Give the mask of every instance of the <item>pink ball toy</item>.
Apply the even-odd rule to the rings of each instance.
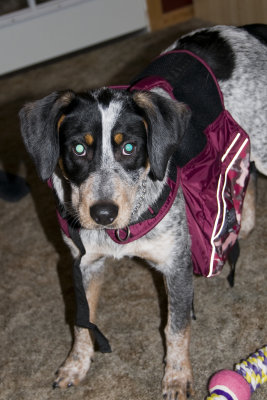
[[[209,390],[211,394],[215,394],[225,396],[221,398],[225,398],[231,400],[250,400],[251,396],[251,392],[250,387],[246,380],[242,376],[236,372],[231,370],[222,370],[215,374],[211,379],[209,383]]]

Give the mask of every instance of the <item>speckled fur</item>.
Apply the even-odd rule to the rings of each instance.
[[[168,297],[168,323],[165,330],[167,347],[165,375],[163,381],[163,398],[170,400],[185,400],[192,392],[192,374],[189,357],[190,316],[193,294],[192,271],[190,245],[183,195],[180,189],[170,211],[154,229],[140,239],[125,245],[119,245],[112,241],[102,226],[94,221],[89,212],[90,207],[98,201],[104,199],[110,199],[118,204],[119,209],[117,217],[111,226],[113,229],[122,228],[136,221],[143,212],[159,197],[168,174],[168,165],[162,172],[163,179],[152,179],[151,172],[153,168],[150,160],[140,168],[131,171],[124,168],[116,161],[111,143],[112,130],[117,120],[123,115],[125,103],[122,95],[113,90],[108,108],[99,101],[106,89],[90,92],[90,96],[98,103],[97,110],[102,120],[102,149],[96,170],[87,176],[81,184],[73,183],[63,167],[56,167],[56,162],[49,162],[49,168],[44,165],[39,166],[41,156],[34,154],[36,143],[32,138],[29,128],[35,119],[35,113],[40,112],[40,103],[27,105],[21,113],[23,134],[26,147],[34,159],[40,175],[45,180],[52,173],[53,185],[60,203],[82,224],[80,235],[87,253],[82,257],[80,266],[93,321],[95,317],[97,302],[101,281],[101,275],[107,257],[121,258],[125,256],[145,258],[150,265],[164,275]],[[259,171],[267,175],[267,125],[266,108],[267,100],[266,77],[267,54],[265,46],[245,31],[239,30],[233,27],[215,27],[203,30],[207,32],[217,32],[230,46],[235,57],[234,68],[229,77],[219,81],[224,97],[226,107],[237,121],[250,135],[252,144],[251,155]],[[89,368],[93,354],[93,344],[87,329],[76,328],[73,349],[64,364],[59,370],[54,387],[65,387],[78,384],[85,376]],[[61,95],[53,94],[41,104],[45,107],[56,102],[57,106],[70,104],[74,95],[71,91]],[[139,107],[149,108],[151,113],[156,112],[153,104],[142,93],[134,99]],[[64,236],[64,240],[71,250],[74,258],[79,257],[79,250],[71,240]],[[140,201],[143,181],[146,181],[146,193],[136,213],[132,212]],[[163,103],[168,96],[164,93],[159,92],[155,94],[158,101]],[[180,39],[168,49],[179,48]],[[179,105],[175,111],[183,113],[183,105]],[[195,35],[200,30],[187,36],[193,40]],[[61,118],[63,127],[67,118]],[[163,149],[165,144],[159,140],[159,144]],[[145,129],[149,126],[145,121]],[[94,143],[95,138],[88,143]]]
[[[247,32],[242,32],[242,38],[240,38],[240,32],[233,28],[224,29],[220,28],[221,34],[226,40],[230,42],[235,55],[235,67],[231,79],[224,81],[219,81],[224,97],[225,105],[236,120],[246,131],[249,134],[251,142],[251,161],[254,161],[257,169],[266,176],[267,174],[267,88],[266,82],[267,74],[267,53],[266,46],[261,43]]]

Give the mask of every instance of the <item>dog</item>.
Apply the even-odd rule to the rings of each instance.
[[[141,237],[122,245],[129,237],[128,227],[140,218],[157,203],[164,190],[173,154],[180,151],[182,160],[184,155],[181,151],[182,138],[186,138],[189,124],[195,113],[183,102],[171,98],[163,86],[152,90],[124,90],[120,88],[103,88],[78,94],[71,90],[53,93],[40,100],[25,105],[20,112],[22,136],[27,150],[31,156],[42,180],[51,180],[59,205],[72,220],[80,225],[79,236],[85,251],[81,254],[80,245],[63,232],[63,237],[75,260],[79,259],[79,264],[92,322],[96,320],[96,306],[102,280],[102,271],[107,257],[121,258],[125,256],[136,256],[146,260],[148,264],[163,274],[168,298],[168,321],[165,329],[166,341],[166,364],[162,387],[163,398],[184,400],[193,394],[192,370],[189,358],[190,323],[193,294],[193,274],[191,252],[191,238],[189,233],[183,192],[179,186],[167,214],[150,230]],[[267,176],[267,46],[267,25],[252,25],[241,27],[219,26],[197,30],[178,39],[165,53],[180,49],[194,53],[208,64],[218,80],[223,95],[226,108],[249,135],[251,143],[250,157],[259,171]],[[85,377],[89,369],[94,352],[92,332],[85,328],[76,326],[74,345],[64,364],[60,367],[54,386],[63,388],[79,384]],[[255,180],[251,178],[244,203],[241,236],[246,237],[255,225]],[[204,135],[200,134],[189,141],[191,158],[200,153],[205,145]],[[165,73],[178,81],[177,66],[171,65]],[[194,76],[186,84],[194,89]],[[107,234],[108,230],[115,232],[115,241]],[[199,93],[193,91],[197,103]]]

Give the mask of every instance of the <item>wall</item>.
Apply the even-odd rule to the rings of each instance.
[[[209,21],[216,24],[238,25],[254,23],[267,23],[267,0],[194,0],[194,6],[195,16],[204,20]]]

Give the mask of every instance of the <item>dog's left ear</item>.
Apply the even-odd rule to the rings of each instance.
[[[153,92],[138,91],[133,94],[134,100],[144,117],[144,119],[147,125],[147,140],[148,154],[151,167],[151,171],[155,178],[162,181],[165,175],[168,162],[173,153],[178,149],[181,140],[187,128],[191,114],[189,108],[184,104],[179,102],[162,96]]]
[[[34,102],[26,104],[20,111],[19,113],[22,137],[27,150],[34,162],[38,173],[42,180],[47,180],[52,174],[55,168],[59,158],[59,142],[58,127],[66,109],[68,108],[73,101],[76,95],[73,91],[65,91],[63,92],[54,92],[43,98]]]

